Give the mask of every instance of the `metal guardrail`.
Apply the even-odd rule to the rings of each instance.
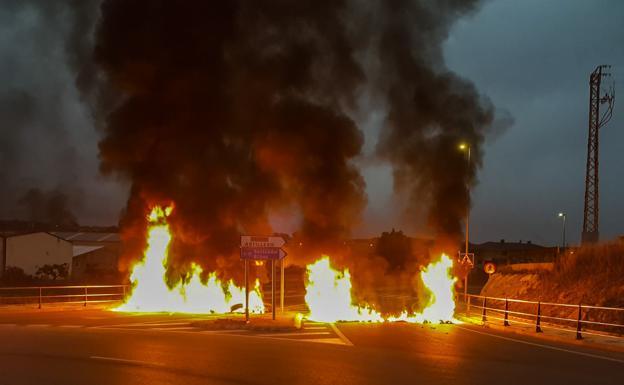
[[[466,306],[466,315],[470,316],[472,307],[477,308],[481,314],[481,319],[484,323],[491,319],[503,321],[503,326],[510,326],[510,316],[515,323],[527,325],[534,325],[536,333],[541,333],[543,327],[576,333],[576,339],[581,340],[584,334],[608,337],[624,337],[624,323],[602,322],[589,319],[592,310],[612,313],[617,320],[619,313],[624,321],[624,308],[584,305],[580,303],[576,305],[556,303],[474,295],[469,295],[464,299]],[[552,309],[561,308],[576,309],[574,318],[568,318],[544,314],[544,307]],[[525,306],[534,306],[534,312],[526,312],[510,309],[512,304],[521,304]],[[573,328],[560,327],[573,324]],[[472,304],[474,298],[478,304]],[[541,322],[546,319],[546,323]]]
[[[129,285],[101,285],[75,286],[40,286],[18,287],[0,287],[0,305],[13,305],[36,304],[40,310],[46,304],[82,304],[86,307],[88,303],[97,303],[114,302],[122,300],[126,296],[126,291]]]

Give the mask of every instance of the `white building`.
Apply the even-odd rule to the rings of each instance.
[[[73,244],[73,259],[71,271],[71,278],[75,280],[93,280],[94,275],[102,279],[118,273],[117,265],[121,246],[120,237],[118,233],[108,232],[56,232],[51,233]]]
[[[70,274],[71,270],[73,252],[72,243],[50,233],[44,232],[34,232],[36,233],[16,234],[10,234],[0,235],[1,240],[0,244],[2,259],[2,274],[9,267],[17,267],[22,269],[25,274],[34,276],[39,268],[45,265],[63,264],[67,264]]]
[[[117,273],[118,251],[116,248],[109,246],[79,246],[73,245],[73,259],[71,273],[71,277],[76,280],[91,279],[97,276],[103,278]]]

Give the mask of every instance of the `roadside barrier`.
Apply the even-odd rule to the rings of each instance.
[[[129,285],[91,285],[87,286],[48,286],[14,287],[0,287],[0,305],[37,305],[39,309],[48,304],[82,304],[86,307],[88,303],[98,303],[115,302],[120,301],[124,298]]]
[[[466,315],[470,317],[472,308],[476,308],[480,314],[482,322],[502,321],[503,326],[507,327],[515,323],[526,325],[534,325],[536,333],[541,333],[543,328],[548,328],[576,333],[576,339],[583,339],[583,334],[610,337],[624,337],[624,308],[585,305],[581,304],[567,304],[494,297],[475,295],[468,295],[465,301],[466,309]]]

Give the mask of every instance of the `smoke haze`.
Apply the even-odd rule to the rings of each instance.
[[[300,219],[294,259],[315,258],[320,253],[340,250],[366,204],[364,180],[353,161],[362,153],[363,133],[354,121],[359,95],[366,91],[388,111],[377,146],[377,155],[392,164],[396,192],[407,192],[409,208],[426,212],[432,236],[453,242],[461,236],[461,222],[470,203],[468,190],[481,159],[480,145],[493,116],[492,108],[469,84],[445,68],[440,49],[454,20],[475,8],[476,1],[427,2],[421,1],[321,1],[309,2],[267,1],[190,2],[106,0],[101,5],[101,17],[96,31],[94,57],[100,75],[81,70],[82,78],[95,80],[85,90],[87,97],[115,94],[116,103],[98,103],[98,116],[105,116],[100,152],[102,173],[121,176],[131,182],[131,194],[123,220],[128,258],[136,258],[144,246],[145,216],[152,205],[176,203],[171,219],[176,236],[172,248],[172,269],[198,259],[209,270],[225,271],[238,266],[237,245],[240,233],[271,233],[270,213],[286,211]],[[469,164],[457,147],[461,140],[471,143],[473,161]]]
[[[426,234],[439,241],[441,248],[454,248],[461,234],[461,223],[470,204],[469,192],[482,158],[481,145],[494,117],[493,107],[471,84],[446,69],[440,49],[456,19],[475,10],[478,1],[245,1],[173,3],[169,1],[28,1],[8,1],[2,15],[27,19],[6,29],[13,30],[23,24],[31,26],[37,53],[48,52],[56,70],[31,79],[33,84],[25,88],[18,83],[1,91],[0,116],[11,123],[0,150],[4,167],[0,179],[8,188],[4,190],[2,216],[71,221],[78,217],[102,215],[84,199],[112,191],[92,188],[96,165],[85,160],[87,149],[77,143],[99,141],[99,171],[111,180],[129,185],[129,197],[121,219],[125,251],[122,268],[140,257],[145,241],[145,216],[153,204],[175,205],[171,220],[175,235],[170,258],[170,279],[175,282],[191,261],[198,261],[208,270],[239,278],[238,237],[241,233],[273,233],[272,218],[278,215],[292,221],[296,229],[289,259],[298,264],[308,263],[322,252],[339,255],[337,263],[361,270],[359,277],[377,266],[385,270],[397,264],[386,255],[358,261],[344,242],[359,223],[367,202],[366,187],[358,165],[363,156],[364,134],[361,127],[363,97],[382,118],[378,120],[376,147],[368,156],[392,166],[396,199],[406,204],[402,214],[426,225]],[[77,92],[88,109],[68,104],[54,92],[61,83],[69,94]],[[97,126],[99,134],[85,129],[78,138],[67,135],[67,125]],[[472,163],[456,147],[462,140],[471,144]],[[16,60],[3,72],[20,74],[24,61]],[[41,163],[57,166],[58,172],[38,172]],[[28,157],[31,153],[41,157],[38,162]]]
[[[89,79],[82,80],[79,73],[92,64],[93,33],[99,2],[86,0],[58,1],[34,0],[5,0],[0,8],[0,123],[2,138],[0,145],[0,219],[38,220],[58,224],[59,217],[51,212],[68,214],[60,223],[72,222],[75,217],[83,218],[82,224],[116,224],[119,211],[114,198],[124,188],[98,178],[96,150],[97,136],[87,109],[79,103],[79,94],[76,88],[81,82],[92,83]],[[46,201],[43,206],[54,206],[63,200],[64,208],[33,213],[33,208],[42,204],[31,205],[24,202]],[[33,201],[33,191],[38,191],[38,198]]]

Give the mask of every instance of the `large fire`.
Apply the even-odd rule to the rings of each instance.
[[[166,270],[169,246],[172,237],[167,218],[171,213],[172,207],[163,208],[155,207],[148,217],[148,230],[147,245],[143,259],[135,264],[131,270],[130,280],[133,288],[131,293],[125,300],[123,304],[115,309],[119,311],[144,312],[218,313],[225,313],[235,311],[243,313],[245,300],[244,290],[236,286],[232,280],[225,283],[218,279],[214,272],[209,274],[205,282],[201,281],[202,268],[196,264],[192,264],[190,270],[176,286],[170,288],[166,283]],[[260,290],[260,283],[257,279],[254,287],[249,294],[249,311],[255,313],[264,313],[264,306]]]
[[[154,207],[148,217],[148,228],[147,245],[142,259],[132,266],[130,278],[132,285],[132,292],[116,310],[135,312],[174,312],[204,314],[215,313],[244,312],[245,294],[243,289],[236,286],[232,280],[225,282],[221,281],[214,272],[205,275],[199,264],[192,264],[179,283],[172,287],[166,284],[166,269],[168,261],[168,254],[172,236],[167,217],[172,213],[172,207]],[[428,300],[423,310],[418,313],[405,311],[397,315],[385,316],[366,303],[354,303],[352,296],[351,276],[348,269],[340,271],[332,267],[329,256],[323,256],[315,262],[307,266],[307,272],[305,301],[309,309],[308,319],[324,322],[347,321],[382,322],[392,322],[399,321],[420,323],[427,322],[454,322],[455,300],[454,285],[456,280],[451,273],[454,262],[448,256],[442,255],[439,260],[432,262],[420,272],[420,278],[428,292]],[[249,312],[254,313],[264,313],[264,308],[259,279],[249,293]]]
[[[380,314],[365,305],[356,306],[352,304],[351,289],[351,282],[349,270],[345,270],[341,272],[334,269],[330,266],[330,261],[328,256],[324,256],[314,263],[307,266],[307,279],[305,300],[310,310],[309,319],[325,322],[333,322],[338,320],[345,321],[382,321],[383,319]]]
[[[451,273],[453,262],[448,256],[442,255],[438,261],[430,263],[420,274],[420,278],[429,292],[429,299],[424,309],[419,313],[411,313],[404,311],[399,315],[384,317],[374,309],[365,304],[354,304],[352,300],[350,274],[348,270],[339,271],[331,267],[329,256],[324,256],[314,263],[307,266],[307,279],[305,299],[310,311],[307,318],[318,321],[329,322],[341,321],[394,322],[399,321],[419,323],[428,322],[453,322],[455,306],[454,295],[454,286],[456,279]]]

